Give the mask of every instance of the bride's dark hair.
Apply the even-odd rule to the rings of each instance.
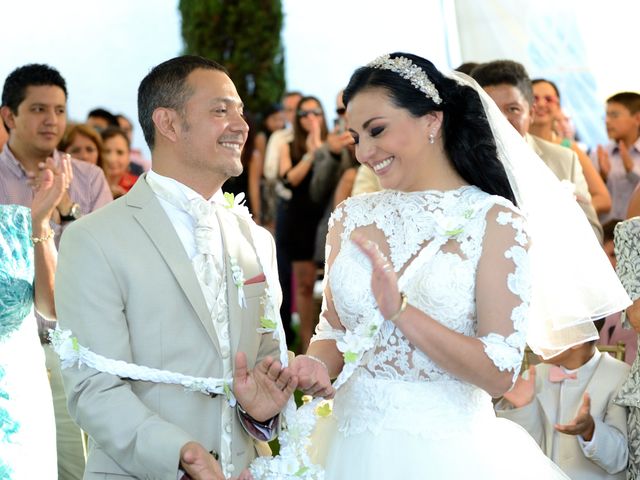
[[[357,93],[370,88],[382,88],[386,90],[392,102],[398,107],[408,110],[413,116],[418,117],[436,111],[443,111],[442,135],[445,152],[456,170],[464,180],[488,193],[501,196],[516,204],[515,197],[503,165],[499,159],[494,138],[478,93],[471,87],[462,85],[440,73],[430,61],[409,53],[392,53],[391,58],[402,56],[409,59],[425,73],[434,85],[442,99],[442,103],[436,104],[409,81],[392,71],[369,67],[361,67],[355,71],[343,93],[345,107]]]

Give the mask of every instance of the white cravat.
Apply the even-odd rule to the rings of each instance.
[[[229,316],[226,291],[227,285],[224,269],[224,252],[220,227],[216,213],[216,208],[223,208],[224,199],[221,189],[211,199],[206,200],[195,191],[171,178],[162,176],[151,170],[146,175],[147,182],[171,221],[191,261],[210,313],[221,351],[224,377],[231,378],[233,372],[231,358],[231,351],[229,327]],[[222,408],[220,462],[226,476],[230,476],[234,470],[231,457],[231,446],[233,410],[229,408]]]

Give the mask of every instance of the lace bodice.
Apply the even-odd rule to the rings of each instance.
[[[327,243],[325,291],[321,320],[314,339],[341,339],[346,331],[355,331],[370,318],[381,315],[370,288],[371,263],[350,239],[352,233],[358,233],[375,242],[398,274],[399,288],[406,293],[410,304],[449,328],[464,335],[480,338],[485,345],[485,352],[499,369],[518,373],[525,344],[526,314],[529,297],[527,250],[528,241],[523,218],[512,204],[503,198],[490,195],[471,185],[452,191],[401,192],[387,191],[350,198],[338,207],[332,216]],[[390,380],[453,380],[452,376],[411,343],[392,322],[384,321],[372,348],[365,354],[357,367],[358,374]]]

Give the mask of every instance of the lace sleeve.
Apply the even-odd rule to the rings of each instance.
[[[614,234],[615,242],[615,254],[617,261],[616,272],[628,295],[634,301],[640,298],[640,217],[636,217],[620,223],[616,226]],[[631,328],[626,315],[626,311],[622,311],[622,322],[626,328]]]
[[[485,344],[485,352],[500,371],[513,371],[515,380],[519,372],[525,348],[530,292],[530,281],[528,251],[529,242],[525,229],[525,220],[519,213],[502,206],[494,206],[489,211],[486,218],[486,227],[482,253],[478,265],[476,284],[476,302],[479,339]]]
[[[329,280],[332,265],[339,252],[342,233],[344,228],[341,220],[344,214],[342,204],[335,209],[329,220],[329,226],[325,249],[325,258],[326,260],[324,272],[323,287],[323,297],[319,323],[316,328],[315,335],[312,337],[311,342],[322,340],[334,340],[338,341],[342,339],[345,330],[338,317],[333,301]]]

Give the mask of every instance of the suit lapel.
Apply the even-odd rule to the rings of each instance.
[[[548,381],[549,370],[549,366],[545,364],[540,366],[537,375],[540,375],[541,387],[537,396],[539,402],[546,416],[552,424],[557,422],[557,410],[558,404],[559,386]]]
[[[218,217],[222,233],[225,256],[225,266],[227,285],[227,299],[229,307],[230,337],[232,351],[238,351],[239,344],[245,319],[238,298],[238,290],[233,281],[230,259],[234,258],[242,270],[245,280],[249,279],[261,273],[254,247],[251,242],[249,227],[233,213],[224,208],[217,208]]]
[[[212,319],[190,260],[187,256],[182,244],[165,212],[146,182],[143,176],[134,186],[126,197],[128,205],[137,209],[133,215],[146,233],[172,272],[176,281],[193,307],[195,312],[219,354],[220,348],[213,325]]]

